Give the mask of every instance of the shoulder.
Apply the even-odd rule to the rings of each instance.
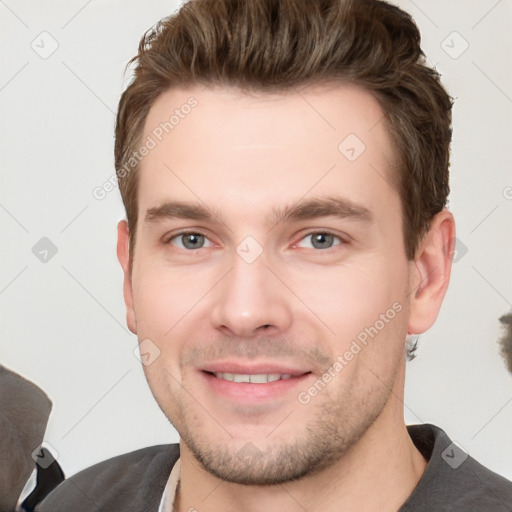
[[[445,496],[444,504],[450,504],[449,510],[458,510],[466,512],[479,512],[483,510],[487,512],[510,512],[512,508],[512,482],[481,464],[468,454],[467,458],[457,469],[452,469],[446,476],[444,483],[440,483],[441,496]]]
[[[467,493],[468,497],[472,494],[480,499],[477,501],[483,505],[494,505],[496,510],[508,511],[512,510],[512,482],[509,480],[485,467],[471,457],[471,462],[469,467],[474,478],[475,486],[480,486],[481,492],[476,488],[468,489]],[[493,510],[495,509],[485,509],[488,510]]]
[[[429,460],[426,469],[413,493],[406,502],[400,512],[423,510],[443,510],[471,512],[484,510],[488,512],[507,512],[512,510],[512,482],[484,466],[454,443],[442,429],[433,424],[408,426],[409,433],[415,444],[420,451]]]
[[[139,512],[157,510],[164,488],[173,465],[179,457],[179,444],[171,444],[148,447],[111,458],[94,465],[68,478],[46,497],[44,501],[36,508],[36,512],[88,512],[122,510],[126,512],[133,510]]]

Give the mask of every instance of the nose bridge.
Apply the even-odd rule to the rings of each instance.
[[[266,256],[261,248],[260,253],[256,255],[256,249],[249,239],[239,245],[235,254],[233,254],[231,270],[226,274],[216,291],[215,302],[212,312],[212,322],[216,328],[228,329],[235,335],[249,337],[261,327],[270,326],[280,330],[288,327],[291,320],[284,287],[268,268]]]

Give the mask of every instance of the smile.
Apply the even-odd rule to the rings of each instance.
[[[280,380],[286,380],[291,378],[291,374],[281,374],[277,373],[261,374],[239,374],[223,372],[217,372],[213,374],[218,378],[232,382],[241,383],[250,383],[263,384]]]

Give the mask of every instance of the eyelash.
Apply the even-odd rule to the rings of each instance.
[[[349,243],[339,235],[327,230],[313,230],[303,235],[299,240],[294,246],[309,236],[316,234],[321,234],[334,237],[338,239],[340,243],[326,249],[318,249],[315,251],[327,253],[335,249],[336,246],[341,245]],[[194,234],[203,236],[209,240],[208,236],[204,233],[199,230],[184,230],[167,237],[164,240],[164,244],[170,244],[172,240],[184,235]],[[186,252],[192,252],[203,248],[197,249],[185,249]]]

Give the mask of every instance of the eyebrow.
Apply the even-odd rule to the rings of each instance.
[[[273,227],[277,224],[293,221],[311,220],[330,216],[369,223],[374,219],[373,213],[366,207],[345,198],[333,196],[301,200],[296,203],[279,208],[273,207],[271,215],[266,220],[266,224]],[[164,220],[183,219],[196,220],[225,223],[219,211],[200,203],[194,203],[177,201],[168,201],[158,206],[147,209],[145,217],[145,223],[157,223]]]

